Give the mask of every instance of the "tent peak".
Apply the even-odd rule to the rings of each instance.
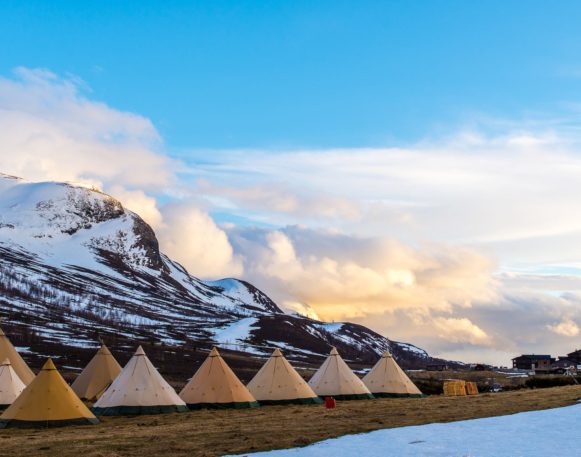
[[[0,337],[3,336],[5,336],[5,334],[3,330],[2,329],[1,327],[0,329]]]
[[[56,367],[53,362],[51,358],[49,357],[43,366],[41,370],[43,371],[47,371],[56,370]]]
[[[331,357],[332,356],[336,356],[339,355],[339,354],[336,348],[333,346],[330,352]]]
[[[103,343],[102,343],[100,348],[98,352],[103,355],[111,355],[111,353],[107,346]]]
[[[283,355],[282,351],[280,349],[276,348],[273,352],[271,356],[274,357],[282,357]]]
[[[137,348],[137,349],[134,355],[137,356],[144,356],[146,355],[144,350],[143,349],[141,345]]]
[[[391,353],[389,353],[391,352],[387,350],[383,353],[382,357],[385,358],[389,358],[393,357]]]
[[[5,358],[0,364],[0,366],[10,366],[11,364],[10,360],[9,358]]]
[[[212,348],[209,354],[209,357],[216,357],[220,356],[220,355],[216,347],[214,346],[212,346]]]

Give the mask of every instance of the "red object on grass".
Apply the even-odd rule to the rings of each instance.
[[[332,409],[336,407],[336,402],[335,398],[331,397],[325,397],[325,405],[327,409]]]

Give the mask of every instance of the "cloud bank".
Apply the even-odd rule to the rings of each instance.
[[[369,149],[298,150],[190,151],[173,160],[154,125],[143,116],[118,110],[89,98],[82,81],[60,77],[46,70],[17,69],[13,77],[0,79],[0,171],[34,180],[65,180],[98,186],[144,217],[156,230],[163,250],[200,277],[240,276],[256,284],[288,309],[329,320],[352,320],[369,326],[395,339],[411,341],[437,354],[453,358],[507,363],[509,356],[522,351],[559,353],[573,348],[581,322],[581,214],[577,197],[581,191],[581,135],[550,121],[549,128],[537,125],[497,125],[497,133],[478,128],[462,129],[452,137],[401,147]]]

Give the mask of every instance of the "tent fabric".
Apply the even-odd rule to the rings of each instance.
[[[466,387],[466,382],[462,380],[450,380],[448,381],[444,381],[443,386],[443,391],[445,396],[467,396]]]
[[[98,424],[98,420],[82,402],[60,375],[50,357],[39,373],[14,402],[4,412],[0,417],[0,428],[11,427],[37,427],[41,428],[74,424]]]
[[[11,361],[12,367],[24,384],[27,385],[34,379],[35,375],[22,358],[3,331],[4,330],[0,329],[0,360],[4,360],[7,358]]]
[[[21,380],[13,369],[9,359],[7,357],[0,365],[0,409],[4,409],[11,405],[25,388],[26,386]]]
[[[377,397],[418,397],[423,396],[421,392],[409,378],[405,372],[401,368],[390,353],[386,351],[376,364],[362,380],[373,395]]]
[[[74,382],[71,387],[81,399],[91,401],[96,401],[112,383],[122,370],[122,369],[107,347],[103,344],[96,354]]]
[[[308,384],[297,372],[286,359],[280,350],[276,349],[268,360],[250,382],[247,387],[250,392],[260,404],[287,404],[294,403],[303,404],[316,403],[321,404],[322,400],[318,397]]]
[[[372,394],[361,380],[353,372],[344,361],[337,351],[335,347],[333,347],[328,357],[318,370],[309,381],[309,385],[319,397],[325,397],[330,396],[334,397],[338,400],[365,399],[370,399],[374,398]]]
[[[97,416],[154,414],[189,411],[172,387],[166,382],[153,365],[140,346],[127,364],[109,387],[94,405],[92,410]]]
[[[246,408],[259,406],[257,401],[242,383],[220,355],[217,349],[214,346],[206,359],[188,383],[180,393],[181,400],[184,400],[190,409],[211,408]]]

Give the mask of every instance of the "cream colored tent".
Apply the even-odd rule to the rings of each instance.
[[[0,328],[0,360],[9,359],[15,372],[16,372],[23,383],[27,385],[33,380],[35,376],[26,363],[18,353],[7,337],[4,332]]]
[[[399,366],[390,353],[386,351],[380,359],[367,375],[363,378],[363,382],[375,397],[421,397],[422,393],[414,384]]]
[[[126,415],[153,414],[189,411],[185,404],[178,396],[173,388],[166,382],[153,365],[140,346],[130,360],[110,386],[93,406],[92,411],[97,415]]]
[[[74,382],[71,387],[81,399],[91,401],[96,401],[111,384],[122,369],[107,347],[103,344],[96,354]]]
[[[184,400],[190,409],[207,408],[245,408],[258,406],[258,403],[252,395],[226,363],[214,346],[207,358],[196,372],[192,378],[180,393],[180,397]]]
[[[49,427],[76,424],[98,424],[98,420],[82,402],[64,380],[50,358],[49,358],[39,373],[12,404],[0,417],[0,428],[9,427]]]
[[[251,394],[258,400],[260,404],[280,404],[295,403],[299,404],[322,403],[322,401],[314,392],[311,388],[289,363],[278,348],[276,349],[268,360],[250,382],[247,386]]]
[[[359,379],[347,365],[334,347],[333,347],[328,357],[319,369],[313,376],[309,382],[310,386],[319,397],[325,397],[329,396],[334,397],[338,400],[365,399],[370,399],[374,398],[363,382]]]
[[[7,357],[0,365],[0,409],[4,409],[11,405],[24,389],[26,386],[18,376],[12,367],[9,359]]]

